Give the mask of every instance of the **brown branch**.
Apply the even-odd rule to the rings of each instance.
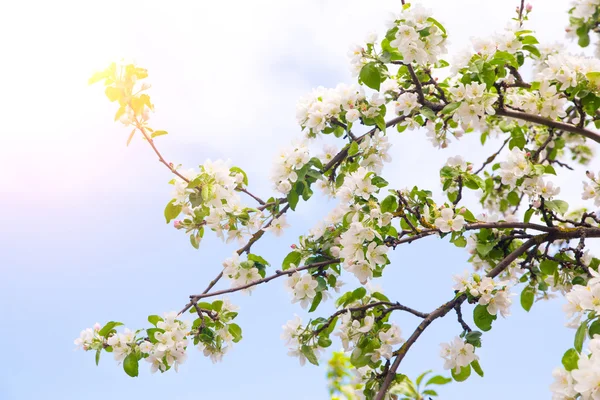
[[[420,312],[411,308],[404,306],[397,302],[396,303],[381,301],[362,306],[356,307],[347,308],[339,310],[330,316],[325,324],[318,329],[312,332],[314,336],[316,336],[330,325],[336,317],[347,312],[356,312],[363,311],[379,306],[388,306],[385,310],[383,315],[395,310],[400,310],[408,312],[418,317],[423,318],[427,318],[428,314]]]
[[[509,142],[510,138],[507,138],[503,143],[499,150],[486,159],[486,160],[478,170],[473,173],[475,175],[479,174],[485,167],[487,165],[488,165],[495,160],[495,159],[500,153],[506,145]]]
[[[581,135],[594,141],[600,144],[600,135],[592,131],[572,125],[531,114],[503,109],[496,109],[496,115],[518,119],[526,121],[569,132]]]
[[[340,259],[333,259],[319,262],[305,265],[300,267],[283,271],[279,270],[274,274],[250,283],[240,286],[228,289],[207,293],[198,294],[189,296],[193,300],[197,300],[240,291],[272,280],[284,276],[289,276],[293,273],[313,268],[319,268],[340,262]],[[183,309],[180,314],[186,311],[188,309]]]
[[[135,124],[136,128],[141,132],[144,137],[148,142],[155,153],[158,157],[160,162],[164,164],[170,171],[184,181],[189,183],[189,179],[180,174],[174,167],[172,163],[167,162],[162,155],[155,145],[153,140],[151,136],[149,135],[136,117]]]

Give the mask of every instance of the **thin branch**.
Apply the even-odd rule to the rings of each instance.
[[[475,175],[479,174],[485,167],[487,165],[488,165],[495,160],[495,159],[501,152],[508,142],[509,142],[510,138],[507,138],[503,143],[499,150],[486,159],[486,160],[478,170],[473,173]]]
[[[279,270],[274,274],[250,283],[240,286],[228,289],[207,293],[198,294],[189,296],[193,300],[197,300],[240,291],[272,280],[284,276],[289,276],[293,273],[313,268],[319,268],[333,264],[339,263],[341,259],[335,259],[328,260],[305,265],[300,267],[283,271]],[[180,312],[181,313],[186,312],[186,308]]]
[[[600,135],[592,131],[572,125],[531,114],[503,109],[496,109],[496,115],[518,119],[554,128],[581,135],[594,141],[600,144]]]

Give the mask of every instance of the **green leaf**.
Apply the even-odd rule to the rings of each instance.
[[[581,323],[581,324],[578,328],[575,335],[574,342],[574,347],[578,352],[582,352],[583,344],[585,340],[587,331],[587,322],[585,321]]]
[[[584,33],[586,34],[579,35],[578,44],[578,45],[582,47],[586,47],[590,44],[590,40],[589,33],[587,32]]]
[[[295,189],[293,186],[287,196],[288,204],[289,204],[291,209],[295,211],[297,204],[299,200],[299,194]]]
[[[526,143],[526,138],[525,140],[524,132],[519,128],[515,128],[511,133],[511,139],[509,142],[509,149],[511,149],[515,147],[519,147],[522,151]]]
[[[359,147],[357,142],[355,141],[353,141],[349,147],[348,152],[348,156],[353,156],[357,154],[359,150]]]
[[[170,223],[170,221],[174,219],[180,214],[182,209],[182,205],[175,205],[176,200],[172,199],[167,205],[165,208],[164,212],[165,220],[166,218],[166,223]]]
[[[466,367],[462,367],[458,373],[455,372],[455,368],[452,369],[451,373],[453,378],[458,382],[462,382],[466,380],[471,374],[471,367],[472,366],[468,365]]]
[[[522,306],[526,311],[530,311],[534,301],[534,290],[531,286],[527,286],[521,293],[520,300]]]
[[[418,386],[422,383],[421,382],[426,375],[432,372],[432,370],[429,370],[424,372],[417,377],[416,381],[415,381],[417,386]]]
[[[426,20],[432,23],[441,30],[444,35],[446,35],[446,31],[443,25],[439,22],[433,18],[431,17],[430,17]]]
[[[284,259],[282,265],[282,269],[285,270],[289,269],[291,264],[295,264],[298,267],[302,259],[302,255],[301,253],[296,251],[291,251]]]
[[[482,330],[486,332],[490,330],[492,326],[492,322],[498,317],[490,314],[487,310],[487,306],[485,306],[478,304],[473,311],[473,319],[476,326]]]
[[[455,103],[450,103],[445,106],[440,112],[443,114],[449,114],[456,110],[461,104],[461,102],[453,102]]]
[[[439,375],[436,375],[431,378],[426,382],[425,386],[434,385],[444,385],[449,383],[453,380],[450,378]]]
[[[317,292],[314,298],[310,308],[308,312],[314,312],[317,308],[321,301],[323,296],[322,293],[323,292]]]
[[[478,331],[471,331],[466,334],[464,338],[466,342],[471,344],[475,347],[481,347],[481,339],[482,333]]]
[[[398,207],[398,202],[395,196],[391,195],[388,195],[381,203],[381,211],[382,213],[389,212],[395,212]]]
[[[107,336],[115,327],[123,325],[122,323],[113,321],[109,321],[103,328],[102,327],[98,333],[100,336],[107,337]]]
[[[101,349],[98,349],[96,352],[95,357],[95,361],[97,367],[99,364],[101,353]]]
[[[521,41],[523,45],[531,44],[531,45],[535,44],[539,44],[539,41],[533,36],[525,36],[521,38]]]
[[[512,191],[507,195],[507,199],[509,203],[513,206],[517,206],[519,204],[520,200],[519,196],[516,192]]]
[[[484,377],[484,373],[478,361],[479,360],[475,360],[471,362],[471,365],[473,369],[480,377]]]
[[[566,370],[569,371],[576,369],[577,369],[579,357],[579,353],[574,349],[572,348],[568,350],[564,353],[564,354],[561,361]]]
[[[595,334],[596,335],[599,335],[600,333],[600,320],[595,320],[589,327],[588,333],[590,338],[593,338]]]
[[[158,131],[154,131],[151,135],[152,138],[159,137],[157,136],[167,135],[168,133],[167,131],[161,130],[156,130]]]
[[[232,323],[228,325],[228,331],[233,337],[233,342],[237,343],[238,342],[242,339],[242,330],[240,326],[234,323]]]
[[[247,259],[253,261],[254,261],[263,265],[268,266],[270,265],[264,258],[255,254],[248,254]]]
[[[525,212],[524,217],[524,222],[528,224],[535,210],[533,209],[529,209]]]
[[[553,200],[551,201],[545,201],[544,204],[546,208],[550,209],[550,210],[561,214],[565,214],[568,210],[568,203],[562,200]]]
[[[351,354],[350,361],[356,368],[360,368],[365,366],[369,363],[371,359],[371,355],[367,353],[367,352],[360,348],[356,347],[352,352]]]
[[[301,348],[301,352],[307,359],[310,363],[318,366],[319,364],[316,356],[312,348],[306,345],[302,345]]]
[[[123,363],[123,367],[125,372],[131,377],[137,377],[139,368],[137,356],[133,353],[131,353],[124,359]]]
[[[149,316],[148,317],[148,321],[155,326],[157,326],[157,323],[164,320],[164,319],[157,315],[151,315]]]
[[[243,176],[243,181],[244,185],[248,186],[248,178],[246,173],[245,172],[245,171],[238,167],[235,166],[230,168],[230,172],[237,173],[241,173]]]
[[[552,275],[556,272],[558,267],[558,263],[552,260],[544,259],[540,264],[540,269],[544,274],[548,275]]]
[[[359,77],[360,81],[369,87],[375,90],[379,91],[381,82],[381,74],[375,62],[369,62],[363,66],[360,72]]]

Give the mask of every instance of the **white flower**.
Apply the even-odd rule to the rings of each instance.
[[[435,221],[435,225],[441,232],[446,233],[452,231],[460,231],[465,224],[464,216],[460,215],[455,216],[454,211],[450,208],[444,208],[441,212],[441,217],[438,217]]]
[[[444,369],[454,369],[458,373],[462,367],[465,367],[479,358],[474,353],[474,348],[471,344],[463,342],[458,336],[450,343],[442,343],[440,353],[441,357],[445,359]]]

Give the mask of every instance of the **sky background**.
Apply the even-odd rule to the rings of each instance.
[[[220,364],[213,364],[193,348],[180,372],[152,375],[147,364],[142,362],[139,379],[130,379],[106,353],[96,368],[92,354],[72,350],[81,329],[111,320],[122,321],[131,328],[146,326],[146,315],[181,309],[189,294],[198,292],[220,271],[221,263],[235,249],[207,235],[199,251],[192,248],[184,234],[164,224],[163,208],[170,199],[169,172],[158,163],[147,144],[136,138],[128,148],[125,144],[129,131],[111,121],[116,107],[107,101],[99,87],[87,87],[87,77],[122,56],[148,69],[156,111],[152,118],[153,127],[171,132],[156,141],[168,160],[195,168],[206,159],[228,158],[248,172],[251,192],[270,196],[269,172],[275,152],[299,135],[294,112],[297,99],[319,85],[331,87],[340,82],[352,83],[345,54],[350,44],[361,41],[370,30],[383,34],[388,12],[400,10],[401,1],[271,1],[261,0],[216,2],[90,1],[13,1],[0,4],[0,49],[4,58],[0,66],[0,285],[0,336],[4,359],[0,366],[0,400],[56,399],[159,398],[281,399],[300,400],[327,398],[325,367],[299,366],[296,359],[288,357],[280,337],[281,325],[303,310],[290,302],[281,280],[259,288],[250,296],[232,295],[232,301],[241,306],[238,321],[245,337]],[[573,331],[566,329],[560,301],[537,303],[529,314],[520,309],[517,296],[511,318],[496,321],[477,353],[487,376],[445,386],[439,391],[443,400],[550,398],[551,371],[572,343]],[[392,262],[380,284],[390,298],[423,311],[430,311],[452,297],[451,276],[468,268],[466,252],[442,241],[423,240],[390,252]],[[448,157],[461,153],[477,165],[496,149],[493,142],[482,152],[476,135],[467,136],[444,150],[433,149],[422,132],[391,132],[393,164],[386,167],[386,177],[395,188],[417,185],[441,193],[438,171]],[[453,54],[473,36],[488,36],[501,29],[513,15],[516,1],[423,1],[448,28]],[[453,315],[430,326],[403,362],[401,372],[413,377],[430,368],[444,374],[437,347],[461,332]],[[284,237],[263,239],[252,250],[278,265],[298,236],[311,227],[336,203],[302,203],[288,219],[292,226]],[[564,1],[537,0],[530,24],[546,42],[562,41],[567,20]],[[577,205],[584,173],[580,170],[558,179],[563,191],[559,197]],[[418,322],[413,316],[396,316],[406,338]],[[318,312],[323,315],[332,310],[330,303]],[[349,290],[358,283],[347,278]]]

